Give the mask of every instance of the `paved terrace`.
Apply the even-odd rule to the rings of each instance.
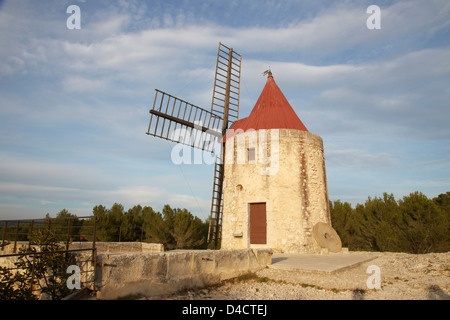
[[[269,267],[271,268],[289,270],[298,270],[314,272],[318,272],[333,273],[357,266],[365,262],[376,259],[376,256],[353,252],[351,253],[340,253],[318,254],[300,254],[278,253],[274,253],[272,257],[272,263]]]

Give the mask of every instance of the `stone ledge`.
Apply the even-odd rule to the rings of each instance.
[[[146,296],[166,294],[189,288],[201,287],[236,277],[240,275],[259,270],[271,264],[272,258],[272,249],[242,249],[240,250],[183,250],[161,253],[127,253],[99,254],[97,261],[97,297],[101,299],[113,299],[130,295],[142,295]]]

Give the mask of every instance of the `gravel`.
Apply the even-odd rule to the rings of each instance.
[[[332,274],[294,270],[281,270],[268,267],[249,275],[225,281],[217,285],[204,288],[188,290],[169,295],[148,297],[143,299],[192,300],[364,300],[450,300],[450,252],[446,253],[415,254],[380,252],[364,252],[366,254],[376,256],[377,258],[349,269]],[[367,282],[369,277],[375,277],[374,273],[367,270],[372,265],[379,267],[381,284],[380,289],[368,288]],[[349,252],[358,254],[363,252]]]

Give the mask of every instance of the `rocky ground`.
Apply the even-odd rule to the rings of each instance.
[[[185,291],[170,295],[143,298],[147,299],[206,300],[337,300],[387,300],[450,300],[450,253],[434,253],[418,255],[401,253],[369,252],[363,253],[377,256],[377,258],[350,269],[332,274],[281,270],[268,267],[252,274],[223,282],[217,285],[199,289]],[[373,264],[379,267],[381,282],[381,289],[368,289],[367,280],[373,273],[367,273],[367,268]]]

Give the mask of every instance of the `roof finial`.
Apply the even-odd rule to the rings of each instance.
[[[269,69],[263,72],[263,75],[268,75],[268,77],[273,77],[272,74],[270,67],[269,65]]]

